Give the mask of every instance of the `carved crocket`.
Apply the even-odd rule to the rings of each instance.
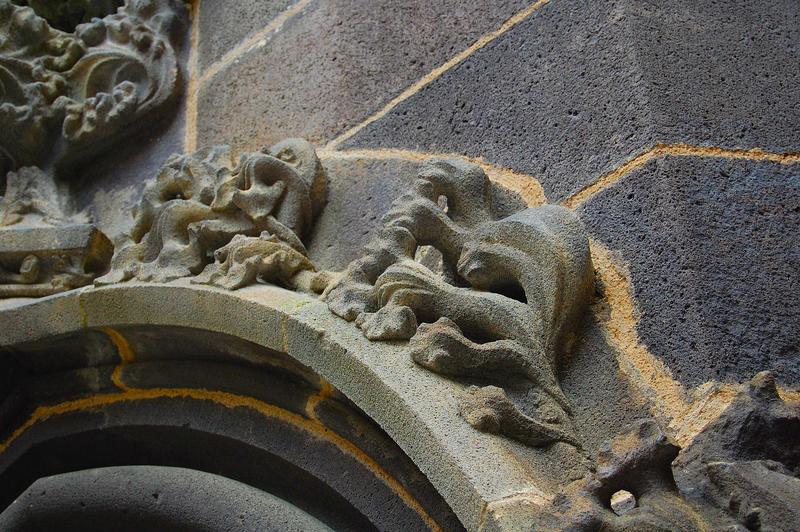
[[[461,399],[461,415],[477,429],[506,435],[531,445],[543,445],[557,440],[579,445],[570,428],[569,405],[555,376],[560,358],[568,350],[570,339],[593,290],[593,271],[584,226],[570,210],[556,206],[530,208],[499,220],[493,209],[491,183],[480,167],[457,160],[431,160],[423,166],[410,191],[398,198],[384,218],[382,229],[366,249],[366,255],[350,264],[343,276],[324,293],[331,311],[344,318],[356,322],[370,340],[409,340],[410,354],[417,363],[437,373],[505,385],[524,381],[528,400],[527,413],[507,396],[503,387],[470,388]],[[442,254],[437,268],[424,265],[433,254],[428,245]]]
[[[97,281],[100,285],[130,280],[164,282],[183,277],[197,276],[193,281],[234,289],[261,279],[295,288],[321,291],[316,278],[302,273],[314,270],[301,240],[324,205],[327,190],[325,173],[311,145],[301,139],[288,139],[262,152],[242,154],[237,165],[231,169],[227,147],[217,147],[170,159],[153,182],[144,191],[129,238],[114,255],[110,273]]]

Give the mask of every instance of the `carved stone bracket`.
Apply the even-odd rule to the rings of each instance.
[[[350,264],[342,277],[323,294],[334,314],[355,322],[371,340],[410,340],[409,350],[415,362],[433,371],[453,377],[485,381],[503,385],[469,388],[462,399],[461,415],[479,430],[503,434],[534,446],[561,440],[579,446],[571,427],[570,408],[555,376],[560,357],[566,352],[593,288],[593,272],[585,230],[573,212],[557,206],[534,207],[499,220],[493,209],[491,182],[480,167],[457,160],[431,160],[422,167],[409,192],[398,198],[384,218],[380,232],[367,248],[365,256]]]
[[[325,173],[311,145],[303,140],[290,138],[261,153],[244,153],[235,167],[231,167],[228,147],[220,146],[169,159],[153,183],[146,187],[127,241],[116,251],[110,273],[98,280],[98,284],[108,284],[130,280],[164,282],[179,278],[198,276],[192,281],[233,289],[261,280],[280,284],[295,289],[322,291],[302,241],[323,206],[327,190]]]

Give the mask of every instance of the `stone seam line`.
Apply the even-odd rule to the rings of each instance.
[[[313,411],[319,401],[330,396],[334,388],[324,380],[321,391],[308,399],[306,410],[312,410],[313,414],[310,419],[254,398],[221,391],[190,388],[132,388],[124,384],[121,378],[124,367],[135,361],[135,356],[126,338],[118,331],[110,327],[101,327],[100,331],[107,335],[117,349],[120,361],[112,373],[112,381],[122,392],[98,395],[62,402],[54,405],[38,406],[27,420],[0,443],[0,454],[4,453],[17,439],[33,426],[52,417],[82,411],[90,410],[122,402],[178,398],[209,401],[227,408],[249,408],[266,417],[275,418],[292,425],[334,445],[357,460],[379,478],[418,515],[434,531],[441,532],[441,527],[405,487],[376,461],[351,441],[341,436],[320,422]]]
[[[800,152],[772,152],[756,148],[727,148],[708,146],[697,146],[684,143],[666,144],[658,143],[651,148],[635,156],[616,168],[602,175],[566,200],[562,201],[562,205],[574,209],[601,191],[619,181],[622,177],[643,166],[652,159],[668,156],[695,157],[705,157],[775,162],[782,164],[793,164],[800,163]]]
[[[520,173],[508,168],[492,164],[479,157],[473,157],[452,153],[437,153],[397,149],[370,149],[336,150],[318,149],[317,153],[321,159],[346,160],[356,160],[363,159],[384,160],[399,159],[418,163],[422,163],[431,158],[457,158],[466,160],[481,167],[492,181],[519,194],[529,207],[538,206],[547,203],[547,198],[539,181],[532,176]]]
[[[207,67],[202,73],[198,72],[199,55],[197,47],[199,40],[199,5],[201,0],[194,0],[192,6],[192,47],[190,55],[190,60],[192,72],[187,89],[186,116],[186,129],[185,152],[194,152],[197,148],[197,120],[199,91],[207,82],[225,67],[236,60],[242,55],[259,45],[269,34],[279,31],[288,20],[301,13],[313,0],[300,0],[272,19],[264,28],[245,38],[237,45]]]
[[[471,45],[412,84],[378,111],[367,118],[360,123],[341,134],[328,143],[325,148],[331,150],[335,148],[340,144],[352,137],[368,125],[382,118],[398,105],[412,96],[475,53],[501,36],[526,19],[541,7],[548,4],[551,0],[538,0],[510,17],[498,28],[480,37]]]
[[[199,35],[199,14],[200,0],[192,0],[189,6],[191,30],[190,31],[190,43],[189,58],[187,68],[187,76],[185,110],[184,152],[192,152],[196,150],[197,138],[197,72],[199,57],[198,49]]]

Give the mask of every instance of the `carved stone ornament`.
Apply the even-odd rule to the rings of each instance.
[[[717,519],[732,519],[740,529],[755,530],[788,530],[800,523],[800,414],[797,404],[791,405],[783,401],[778,393],[774,373],[766,371],[756,375],[725,411],[683,450],[673,464],[677,484],[687,499],[697,504],[706,504],[721,514]]]
[[[173,156],[160,171],[154,182],[146,187],[127,241],[120,246],[113,258],[111,272],[97,280],[97,284],[108,284],[132,280],[155,282],[164,282],[184,277],[194,277],[193,282],[235,289],[260,280],[307,291],[322,292],[327,274],[316,274],[302,241],[324,204],[327,191],[325,173],[311,145],[303,140],[291,139],[282,142],[263,152],[242,154],[237,165],[232,167],[228,148],[224,145],[202,150],[190,155]]]
[[[332,312],[350,321],[354,320],[370,340],[410,340],[409,351],[415,362],[442,375],[499,384],[468,388],[461,400],[461,415],[479,430],[502,434],[533,446],[562,441],[579,447],[570,418],[570,407],[555,375],[562,356],[567,352],[573,333],[593,291],[593,272],[586,233],[580,220],[568,209],[550,205],[527,209],[499,220],[493,209],[491,183],[481,168],[460,160],[433,160],[424,164],[410,190],[393,203],[376,238],[369,244],[365,256],[351,263],[342,276],[323,294]]]
[[[38,12],[62,24],[70,23],[70,9],[76,2],[29,1],[33,7],[0,0],[0,121],[4,125],[0,129],[1,167],[9,169],[35,165],[50,173],[56,168],[74,165],[101,152],[131,132],[133,124],[140,127],[179,92],[179,71],[174,47],[185,22],[185,9],[180,2],[168,0],[129,0],[113,14],[117,2],[84,0],[81,12],[91,14],[112,13],[102,18],[95,18],[63,31],[52,27]]]
[[[68,195],[59,191],[54,179],[36,167],[27,167],[7,174],[6,195],[0,199],[0,298],[17,297],[41,297],[87,285],[99,274],[106,270],[113,248],[107,237],[79,215],[70,215],[71,207],[65,199]]]

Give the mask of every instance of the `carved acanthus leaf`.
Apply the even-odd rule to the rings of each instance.
[[[316,205],[325,205],[326,177],[312,146],[304,140],[292,139],[277,144],[265,152],[243,154],[236,166],[232,168],[227,147],[217,147],[171,158],[144,192],[129,238],[115,254],[110,274],[98,280],[99,285],[130,280],[164,282],[178,278],[199,276],[193,281],[233,289],[261,280],[280,284],[295,289],[316,286],[303,272],[314,273],[302,241],[314,220]]]
[[[431,160],[423,166],[409,191],[397,199],[383,219],[379,234],[368,246],[365,256],[351,263],[339,281],[329,286],[324,295],[332,312],[357,324],[371,340],[410,339],[410,354],[417,363],[433,371],[451,376],[482,380],[511,387],[522,401],[513,400],[503,389],[493,386],[468,391],[462,399],[461,415],[475,427],[485,431],[500,433],[534,446],[559,441],[579,445],[571,427],[570,408],[555,376],[560,357],[567,351],[567,335],[576,327],[592,293],[593,273],[585,230],[575,214],[556,205],[528,209],[499,220],[495,213],[490,182],[480,167],[457,160]],[[430,260],[432,247],[441,260]]]

